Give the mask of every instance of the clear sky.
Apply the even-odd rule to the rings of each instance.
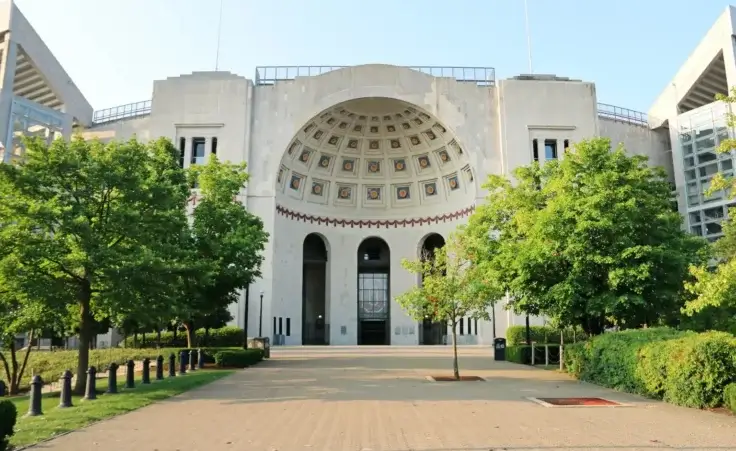
[[[523,0],[224,0],[219,67],[253,79],[256,66],[291,65],[349,65],[369,63],[427,66],[495,66],[497,79],[529,72]],[[152,80],[215,68],[220,0],[15,0],[17,4],[96,110],[151,97]],[[528,0],[534,73],[549,73],[596,82],[599,101],[646,111],[727,5],[723,0]]]

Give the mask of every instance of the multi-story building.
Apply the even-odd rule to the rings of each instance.
[[[707,153],[728,130],[717,128],[719,111],[713,105],[709,130],[695,116],[719,92],[725,92],[735,70],[730,7],[698,48],[681,72],[651,110],[650,115],[597,102],[595,83],[554,76],[524,75],[498,81],[492,67],[404,67],[376,64],[347,67],[259,67],[252,79],[226,72],[201,72],[154,81],[151,99],[94,112],[15,6],[9,6],[3,51],[0,122],[9,143],[4,160],[22,156],[14,133],[34,133],[31,111],[44,112],[47,137],[56,132],[68,137],[73,124],[83,125],[87,138],[112,139],[169,137],[180,150],[182,168],[204,163],[214,153],[222,160],[247,163],[252,178],[239,197],[251,212],[261,217],[271,238],[266,250],[261,279],[244,291],[232,310],[236,324],[285,344],[438,344],[448,332],[445,325],[410,319],[393,299],[419,281],[399,266],[402,258],[417,258],[423,250],[443,245],[446,238],[486,197],[481,184],[490,174],[505,174],[522,165],[562,158],[565,148],[586,137],[605,136],[625,145],[629,152],[648,156],[652,164],[664,167],[677,188],[679,207],[688,220],[688,229],[714,237],[727,200],[704,198],[700,193],[715,172],[732,168],[732,159]],[[498,303],[495,323],[465,319],[458,330],[462,344],[489,343],[493,335],[503,335],[508,325],[524,323]],[[686,154],[686,135],[694,144]],[[197,201],[196,189],[191,197],[192,209]],[[721,207],[720,216],[710,211]]]

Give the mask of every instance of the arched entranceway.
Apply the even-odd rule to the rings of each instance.
[[[418,337],[420,345],[439,345],[444,344],[444,338],[447,333],[447,324],[443,321],[433,321],[428,317],[426,317],[419,325],[419,333]],[[440,235],[436,233],[432,233],[425,237],[420,247],[419,257],[424,260],[433,260],[437,249],[445,247],[445,239]],[[421,285],[422,280],[418,281]]]
[[[328,253],[324,238],[314,232],[304,238],[303,247],[302,298],[302,345],[329,345],[329,325],[327,321],[327,314],[329,310],[327,295],[328,289]]]
[[[358,266],[357,306],[358,320],[358,345],[390,345],[390,249],[386,242],[380,238],[372,237],[364,240],[360,245],[357,252]]]

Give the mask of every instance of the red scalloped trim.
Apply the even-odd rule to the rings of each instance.
[[[276,209],[278,214],[293,220],[337,227],[364,228],[392,228],[421,226],[427,224],[436,224],[454,220],[468,216],[473,213],[475,207],[471,206],[461,210],[451,213],[429,217],[394,220],[362,220],[340,219],[316,216],[295,212],[277,204]]]

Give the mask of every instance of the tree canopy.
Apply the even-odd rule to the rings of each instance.
[[[612,150],[609,139],[597,138],[580,142],[559,161],[548,161],[542,166],[536,163],[516,169],[513,181],[494,175],[485,186],[489,191],[487,202],[479,207],[470,219],[465,231],[478,254],[479,265],[512,296],[516,311],[548,316],[562,326],[580,325],[589,333],[598,334],[609,324],[629,328],[671,321],[678,317],[683,300],[683,280],[687,277],[689,265],[704,261],[707,255],[705,240],[682,231],[680,215],[671,204],[671,188],[662,169],[648,166],[646,157],[627,155],[622,146]]]
[[[120,318],[148,311],[152,300],[169,293],[173,278],[189,270],[181,257],[182,241],[186,238],[187,224],[185,209],[189,189],[184,171],[178,166],[178,152],[168,140],[162,139],[143,144],[135,140],[105,144],[76,137],[70,141],[58,139],[49,145],[39,139],[25,139],[25,160],[18,165],[0,164],[0,222],[3,226],[0,236],[0,247],[10,249],[0,266],[4,278],[13,280],[12,285],[21,299],[40,300],[51,309],[68,314],[79,332],[79,358],[75,391],[82,391],[86,380],[89,350],[95,319]]]

